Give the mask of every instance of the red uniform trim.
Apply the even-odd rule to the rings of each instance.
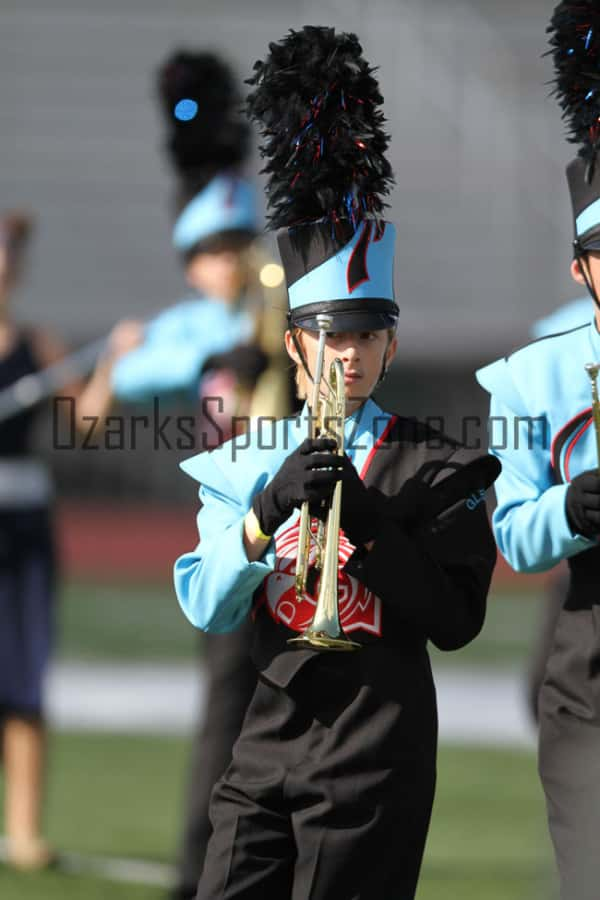
[[[552,441],[551,448],[551,465],[558,474],[560,471],[560,459],[556,459],[556,444],[566,430],[575,422],[584,415],[593,411],[591,406],[581,411],[574,416],[557,432]]]
[[[379,242],[383,237],[385,232],[386,226],[386,222],[382,222],[379,227],[377,225],[375,228],[375,233],[373,238],[373,242]]]
[[[356,244],[349,259],[346,272],[348,293],[350,294],[359,286],[370,279],[367,267],[367,254],[371,240],[371,222],[365,222],[363,232]],[[357,256],[362,252],[362,260]],[[351,284],[351,277],[356,279]],[[353,272],[354,268],[358,271]]]
[[[565,462],[564,466],[565,474],[565,478],[567,482],[571,481],[569,468],[570,458],[576,443],[584,433],[591,425],[593,420],[590,418],[576,433],[569,443],[565,456]]]
[[[381,445],[387,438],[392,428],[398,419],[398,415],[393,415],[387,425],[382,434],[371,449],[371,450],[364,464],[360,473],[361,480],[364,479],[376,453]]]

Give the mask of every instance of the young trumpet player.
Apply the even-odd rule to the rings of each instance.
[[[596,900],[600,881],[600,855],[597,848],[600,829],[600,641],[598,626],[600,547],[600,479],[591,387],[585,365],[600,360],[600,170],[598,163],[600,108],[596,72],[600,63],[600,9],[597,2],[560,2],[555,8],[549,30],[556,74],[555,91],[571,133],[570,140],[580,145],[578,156],[566,167],[574,219],[574,256],[570,271],[575,281],[588,289],[592,299],[585,322],[544,337],[479,371],[478,379],[491,395],[490,411],[492,422],[503,423],[505,449],[496,451],[504,467],[496,485],[498,503],[493,522],[498,547],[514,569],[530,573],[548,570],[564,559],[568,563],[569,583],[558,617],[538,699],[539,726],[539,771],[546,797],[549,826],[559,872],[562,900]]]
[[[199,546],[176,561],[175,582],[180,604],[193,625],[213,633],[236,629],[251,615],[258,682],[228,769],[215,787],[210,808],[213,831],[197,896],[201,900],[244,898],[367,900],[415,895],[434,793],[437,732],[435,693],[426,646],[429,639],[445,651],[461,647],[478,635],[496,553],[482,498],[500,468],[491,456],[475,460],[455,442],[417,422],[381,409],[371,395],[396,353],[397,308],[392,281],[395,227],[382,219],[383,198],[392,182],[379,90],[356,36],[324,27],[306,27],[271,45],[267,59],[256,64],[248,108],[264,129],[272,225],[283,228],[278,237],[290,304],[286,349],[297,368],[298,390],[311,401],[297,418],[258,423],[256,431],[184,463],[183,468],[200,483]],[[296,585],[302,510],[308,510],[311,534],[323,530],[322,569],[316,567],[316,546],[310,542],[306,586]],[[331,631],[322,625],[328,551],[339,540],[333,586],[336,602]],[[333,360],[343,375],[331,409],[345,398],[344,422],[330,423],[313,401],[330,397]],[[331,498],[341,483],[339,522]],[[328,425],[342,432],[332,439]]]

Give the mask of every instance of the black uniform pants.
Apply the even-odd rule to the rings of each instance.
[[[563,712],[551,717],[542,716],[540,722],[539,770],[545,793],[549,827],[560,877],[561,900],[597,900],[600,896],[600,725]]]
[[[530,713],[534,722],[538,723],[539,715],[538,708],[540,691],[544,680],[547,663],[552,651],[555,631],[559,615],[564,604],[568,589],[568,573],[560,572],[552,581],[548,587],[545,594],[539,621],[531,650],[527,680],[527,698]]]
[[[578,608],[576,602],[582,598],[570,592],[564,609],[560,612],[555,629],[553,647],[547,663],[545,679],[540,692],[539,773],[545,791],[549,826],[560,876],[561,900],[597,900],[600,896],[600,679],[599,666],[600,608],[596,603]],[[593,583],[593,596],[597,598],[597,579]]]
[[[216,782],[223,774],[231,761],[233,745],[239,734],[243,719],[256,685],[256,670],[250,659],[249,652],[252,639],[252,626],[250,622],[235,631],[227,634],[203,635],[204,656],[208,677],[208,690],[205,714],[193,739],[187,792],[182,852],[178,876],[179,889],[182,896],[193,897],[202,869],[211,830],[208,812],[211,792]]]
[[[436,728],[434,704],[421,733],[407,732],[402,703],[397,698],[383,696],[377,685],[347,676],[355,664],[345,655],[319,655],[303,669],[287,692],[259,680],[228,770],[215,787],[211,804],[211,818],[214,827],[196,900],[263,900],[271,897],[288,900],[411,900],[415,894],[434,795]],[[419,694],[419,683],[413,684],[414,693]]]

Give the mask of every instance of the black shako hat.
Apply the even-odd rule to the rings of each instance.
[[[571,0],[556,4],[547,32],[550,36],[550,49],[555,69],[554,92],[561,106],[563,118],[567,124],[569,142],[579,145],[578,156],[567,166],[567,177],[573,211],[575,248],[578,253],[600,249],[600,174],[596,163],[600,146],[600,4],[597,0]]]
[[[583,159],[578,157],[567,166],[567,176],[573,212],[575,240],[582,251],[600,250],[600,168],[596,167],[590,181],[590,165]]]
[[[250,146],[250,126],[242,113],[240,92],[233,72],[224,60],[213,52],[179,49],[171,54],[157,70],[157,92],[166,127],[165,149],[178,180],[178,212],[173,231],[173,246],[185,256],[193,255],[197,250],[209,248],[228,236],[250,240],[256,235],[258,229],[255,187],[240,175],[239,170],[248,157]]]
[[[306,26],[298,31],[291,30],[279,43],[270,43],[267,59],[255,63],[247,105],[249,116],[260,124],[263,140],[260,154],[268,160],[263,170],[269,176],[267,188],[270,228],[279,229],[277,238],[288,289],[290,325],[317,330],[316,315],[326,313],[332,317],[331,331],[377,330],[395,326],[398,316],[393,287],[394,226],[382,220],[383,196],[388,194],[394,177],[385,155],[389,140],[383,129],[382,98],[371,68],[364,57],[356,34],[337,33],[333,28]]]

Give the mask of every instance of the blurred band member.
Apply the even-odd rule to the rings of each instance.
[[[51,650],[56,567],[51,520],[52,486],[49,472],[43,462],[33,454],[32,432],[40,407],[27,408],[0,423],[0,721],[5,789],[5,822],[9,863],[21,868],[39,868],[51,863],[53,854],[42,835],[45,752],[43,681]],[[18,285],[32,229],[31,217],[17,211],[0,214],[0,390],[8,388],[21,378],[31,376],[65,356],[65,346],[44,328],[21,324],[13,318],[10,299]],[[84,417],[95,408],[95,396],[104,396],[117,353],[112,341],[87,386],[77,382],[66,385],[60,394],[76,399],[77,424],[85,430]]]
[[[500,549],[514,569],[527,572],[546,571],[565,559],[569,570],[569,583],[558,618],[539,696],[539,770],[546,797],[549,825],[559,872],[562,900],[597,900],[600,871],[598,836],[600,832],[600,633],[598,627],[600,552],[600,474],[590,379],[584,366],[600,361],[600,167],[598,163],[600,108],[597,75],[600,59],[600,7],[595,0],[558,3],[549,30],[556,73],[556,90],[573,141],[580,145],[578,156],[566,167],[574,220],[572,276],[579,286],[587,287],[592,299],[586,322],[561,333],[547,336],[482,369],[477,376],[491,395],[491,420],[508,420],[507,434],[514,436],[505,450],[496,451],[504,466],[496,486],[498,503],[493,526]]]

